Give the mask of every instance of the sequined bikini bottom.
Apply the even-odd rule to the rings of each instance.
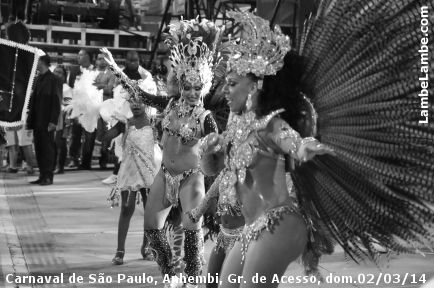
[[[165,176],[166,187],[165,188],[167,201],[168,200],[173,207],[177,207],[179,203],[179,194],[180,186],[184,180],[185,180],[190,176],[192,175],[200,172],[200,168],[195,168],[187,170],[175,176],[172,176],[165,166],[161,163],[161,168]]]
[[[243,226],[236,228],[232,229],[223,227],[224,226],[220,225],[220,231],[217,237],[215,251],[222,249],[224,250],[227,256],[229,252],[233,247],[237,241],[241,239],[242,233],[244,228]]]
[[[256,241],[265,230],[273,233],[275,227],[279,225],[279,220],[282,220],[284,215],[295,214],[293,213],[299,214],[299,210],[296,206],[290,205],[283,206],[277,207],[268,210],[251,224],[245,225],[242,233],[243,235],[241,242],[242,242],[242,263],[244,260],[250,244],[252,240]]]

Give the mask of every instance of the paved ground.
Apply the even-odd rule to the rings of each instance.
[[[163,287],[154,283],[136,284],[127,283],[126,279],[118,283],[118,277],[127,277],[140,283],[147,282],[151,279],[160,283],[161,279],[155,262],[141,260],[140,247],[143,233],[142,226],[143,210],[138,207],[132,221],[126,247],[125,265],[119,266],[112,266],[111,261],[116,248],[116,231],[119,208],[111,209],[106,200],[110,189],[99,182],[109,175],[110,171],[81,171],[71,172],[55,177],[55,184],[47,187],[31,186],[26,183],[34,178],[21,174],[4,174],[0,176],[0,287],[151,287]],[[348,276],[353,277],[353,284],[321,284],[322,287],[420,287],[424,276],[426,280],[434,277],[434,254],[428,254],[424,257],[419,255],[409,255],[393,256],[392,260],[380,270],[372,265],[359,265],[346,261],[344,255],[338,250],[336,254],[324,258],[321,264],[323,274],[329,281],[331,272],[335,277],[334,281],[349,282]],[[27,275],[51,277],[52,281],[63,274],[63,279],[56,279],[64,284],[48,284],[31,285],[6,283],[14,273],[22,279]],[[286,271],[285,276],[303,276],[301,266],[295,262]],[[278,287],[318,287],[318,284],[282,284]],[[207,242],[205,251],[207,259],[214,244]],[[72,278],[83,277],[83,283],[70,283]],[[139,278],[144,273],[148,278],[144,280]],[[92,282],[104,278],[104,283]],[[366,284],[354,284],[357,279]],[[401,284],[393,284],[399,278]],[[108,283],[111,276],[113,283]],[[376,284],[378,277],[382,279]]]

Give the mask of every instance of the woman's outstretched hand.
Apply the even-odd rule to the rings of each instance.
[[[111,53],[106,47],[100,49],[101,53],[103,54],[106,61],[110,66],[117,66],[115,61]]]

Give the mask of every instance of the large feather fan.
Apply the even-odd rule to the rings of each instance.
[[[170,47],[181,44],[188,45],[190,41],[195,40],[199,41],[205,44],[210,50],[214,50],[220,37],[221,29],[218,27],[211,21],[204,19],[200,22],[196,19],[190,20],[183,20],[169,25],[169,32],[163,36],[165,36],[165,43]]]
[[[93,132],[96,129],[99,116],[99,110],[101,105],[103,101],[103,91],[97,89],[97,87],[93,84],[98,72],[94,71],[84,70],[82,74],[75,84],[72,93],[73,94],[71,102],[69,109],[72,110],[70,118],[77,118],[80,123],[85,130],[89,132]]]
[[[426,6],[428,11],[434,11],[434,1],[400,0],[360,0],[356,1],[338,0],[320,0],[316,14],[308,21],[298,52],[304,59],[301,83],[305,93],[312,101],[318,115],[317,138],[335,150],[336,156],[328,155],[319,156],[297,168],[293,174],[297,195],[302,209],[312,221],[314,228],[322,227],[327,230],[353,260],[358,261],[368,258],[378,263],[378,247],[397,252],[416,252],[423,247],[432,247],[434,214],[434,140],[433,103],[427,105],[422,95],[427,92],[433,96],[434,73],[433,69],[434,53],[421,54],[423,32],[421,28],[422,6]],[[429,37],[426,47],[433,47],[434,37]],[[434,27],[433,18],[425,18],[429,27]],[[424,92],[424,81],[432,85]],[[426,124],[424,113],[430,113]]]
[[[121,85],[117,85],[113,90],[113,98],[105,100],[102,104],[99,111],[100,115],[105,122],[111,127],[112,127],[119,121],[126,123],[127,119],[133,117],[128,100],[129,98],[129,93],[123,89]]]

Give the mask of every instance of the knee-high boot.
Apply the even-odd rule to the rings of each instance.
[[[175,275],[172,264],[172,256],[171,249],[166,237],[165,232],[161,229],[153,229],[149,230],[145,230],[146,235],[149,241],[149,245],[155,252],[154,257],[164,277],[165,275],[169,275],[170,277]]]
[[[201,254],[203,250],[202,248],[203,244],[203,239],[201,229],[197,230],[190,230],[184,229],[185,236],[184,245],[184,261],[186,265],[184,272],[189,276],[200,276],[202,273],[202,267]],[[188,283],[193,285],[189,287],[195,287],[196,283]]]
[[[153,261],[154,259],[153,252],[152,254],[152,249],[150,248],[149,241],[145,233],[143,237],[143,240],[141,248],[141,252],[143,259],[150,261]]]
[[[178,274],[178,273],[182,273],[182,245],[184,237],[184,230],[182,224],[173,227],[171,232],[172,242],[172,252],[173,258],[172,260],[175,272]]]

